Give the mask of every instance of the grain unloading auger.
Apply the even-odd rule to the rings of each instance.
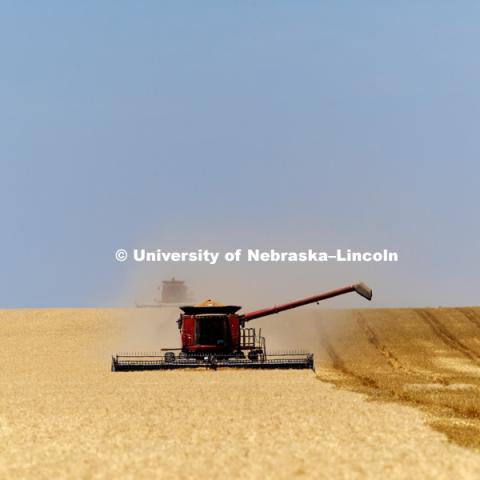
[[[288,303],[243,314],[237,313],[242,307],[230,305],[226,306],[209,299],[195,306],[180,307],[182,313],[177,321],[181,336],[182,347],[175,349],[164,349],[160,352],[148,353],[121,353],[112,357],[112,371],[156,370],[186,368],[218,368],[222,367],[261,369],[302,369],[314,367],[313,354],[304,352],[276,353],[267,352],[265,338],[253,328],[244,326],[249,322],[255,319],[352,292],[356,292],[368,300],[372,299],[372,290],[363,282]]]

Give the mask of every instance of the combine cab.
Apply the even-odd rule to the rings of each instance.
[[[112,371],[156,370],[186,368],[210,368],[214,369],[222,367],[260,369],[314,369],[313,354],[305,352],[271,353],[267,352],[266,339],[255,328],[247,327],[247,323],[255,319],[348,293],[356,292],[368,300],[372,299],[372,290],[363,283],[360,283],[304,299],[244,314],[238,313],[240,306],[226,306],[209,299],[197,305],[180,307],[182,312],[177,322],[180,331],[182,347],[177,349],[164,349],[160,352],[144,353],[119,353],[112,357]]]

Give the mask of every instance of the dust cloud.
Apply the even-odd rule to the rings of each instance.
[[[179,332],[176,322],[179,313],[177,308],[133,308],[129,309],[122,309],[119,315],[119,320],[121,328],[113,341],[115,352],[157,352],[162,348],[176,348],[180,346]]]
[[[297,349],[313,351],[318,347],[318,322],[310,312],[316,312],[330,322],[335,322],[335,309],[344,309],[375,306],[377,297],[376,289],[381,270],[392,269],[392,265],[376,265],[374,274],[363,266],[348,264],[310,263],[248,263],[245,259],[246,248],[275,249],[281,251],[300,251],[312,246],[294,239],[287,240],[284,235],[281,242],[276,240],[274,245],[266,238],[254,240],[240,236],[235,241],[229,233],[214,235],[204,227],[197,231],[194,239],[180,229],[179,234],[174,236],[165,232],[153,234],[149,239],[139,238],[134,247],[152,250],[160,248],[164,251],[194,251],[201,248],[224,253],[241,247],[244,252],[243,261],[230,263],[221,261],[214,265],[199,263],[166,263],[162,262],[142,263],[131,262],[126,266],[123,289],[119,292],[115,303],[131,308],[138,304],[153,304],[161,295],[161,282],[174,277],[186,282],[192,300],[186,304],[195,304],[207,298],[212,298],[225,304],[242,306],[242,313],[287,302],[361,281],[371,285],[374,291],[372,305],[354,293],[332,299],[313,305],[252,321],[249,326],[262,328],[262,334],[267,337],[267,346],[269,350],[281,351]],[[179,347],[180,341],[176,320],[180,312],[177,307],[169,308],[132,308],[125,310],[124,319],[127,328],[119,342],[119,350],[135,351],[157,350],[161,347]],[[324,241],[319,250],[333,249],[333,243]]]

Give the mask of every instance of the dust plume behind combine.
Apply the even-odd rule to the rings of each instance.
[[[199,248],[221,252],[232,251],[241,246],[243,251],[242,261],[229,263],[221,260],[215,265],[200,263],[144,263],[130,264],[131,269],[125,272],[123,289],[116,294],[116,304],[132,307],[135,303],[150,304],[160,294],[158,288],[162,281],[173,277],[185,281],[191,293],[192,301],[185,303],[195,304],[207,298],[212,298],[226,305],[237,305],[242,307],[241,313],[272,306],[337,288],[363,280],[364,267],[344,265],[297,263],[246,263],[246,248],[256,248],[267,251],[272,247],[271,242],[261,238],[247,240],[240,235],[234,240],[226,238],[225,231],[218,235],[205,229],[204,225],[197,230],[198,237],[193,242],[191,235],[182,234],[182,227],[173,239],[171,232],[153,233],[150,238],[137,241],[137,245],[153,251],[160,246],[163,251],[194,251]],[[174,320],[179,313],[179,309],[147,308],[129,310],[125,317],[128,327],[121,341],[121,350],[132,351],[157,349],[161,347],[179,347],[179,336]],[[271,350],[280,351],[301,349],[314,352],[317,330],[313,322],[302,314],[304,307],[298,313],[288,312],[253,321],[251,326],[262,327],[262,334],[267,337],[267,345]],[[364,305],[365,300],[354,293],[322,302],[314,308],[319,310],[355,307]],[[295,239],[288,240],[284,234],[274,247],[277,251],[297,251],[309,247]],[[324,237],[322,247],[333,249],[333,242],[327,242]],[[141,339],[146,339],[142,347]]]
[[[265,228],[250,229],[248,224],[227,229],[211,225],[207,218],[186,224],[178,218],[172,226],[154,228],[149,232],[141,232],[132,244],[132,248],[143,248],[150,252],[160,249],[164,252],[194,252],[200,249],[221,253],[219,261],[214,265],[196,262],[134,262],[131,258],[118,269],[124,285],[113,295],[106,305],[131,306],[136,302],[149,303],[158,293],[157,288],[161,281],[174,277],[186,281],[193,293],[194,300],[200,301],[206,298],[214,298],[225,304],[241,305],[246,310],[252,310],[300,298],[365,280],[375,291],[375,306],[423,305],[432,303],[431,291],[438,299],[438,292],[442,291],[442,302],[451,301],[442,290],[441,286],[431,281],[423,283],[422,288],[415,288],[417,280],[411,278],[411,264],[415,259],[400,252],[399,263],[325,262],[247,262],[247,249],[257,249],[263,252],[297,252],[309,250],[336,253],[336,249],[367,251],[395,250],[397,246],[377,232],[359,231],[354,244],[346,237],[335,235],[327,228],[321,228],[315,223],[300,230],[286,229],[284,224],[278,225],[265,224]],[[361,307],[362,303],[354,296],[346,296],[321,304],[322,308],[350,308]],[[224,253],[242,249],[241,262],[227,262],[222,259]],[[408,280],[411,289],[403,288]],[[444,281],[443,287],[446,291],[448,286]],[[414,297],[421,292],[422,298]]]
[[[157,351],[163,347],[175,347],[179,345],[179,334],[176,322],[178,315],[178,308],[172,307],[166,308],[138,308],[122,309],[118,315],[119,322],[122,324],[122,328],[117,335],[113,336],[111,341],[114,345],[114,349],[109,352],[118,351],[135,351],[142,352]]]

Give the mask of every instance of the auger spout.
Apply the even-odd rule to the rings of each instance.
[[[359,283],[352,285],[326,292],[313,296],[307,297],[303,299],[275,306],[268,308],[262,309],[247,313],[244,316],[244,320],[249,321],[266,316],[312,303],[314,303],[334,297],[352,292],[356,292],[365,298],[370,301],[372,298],[372,290],[364,283]]]

